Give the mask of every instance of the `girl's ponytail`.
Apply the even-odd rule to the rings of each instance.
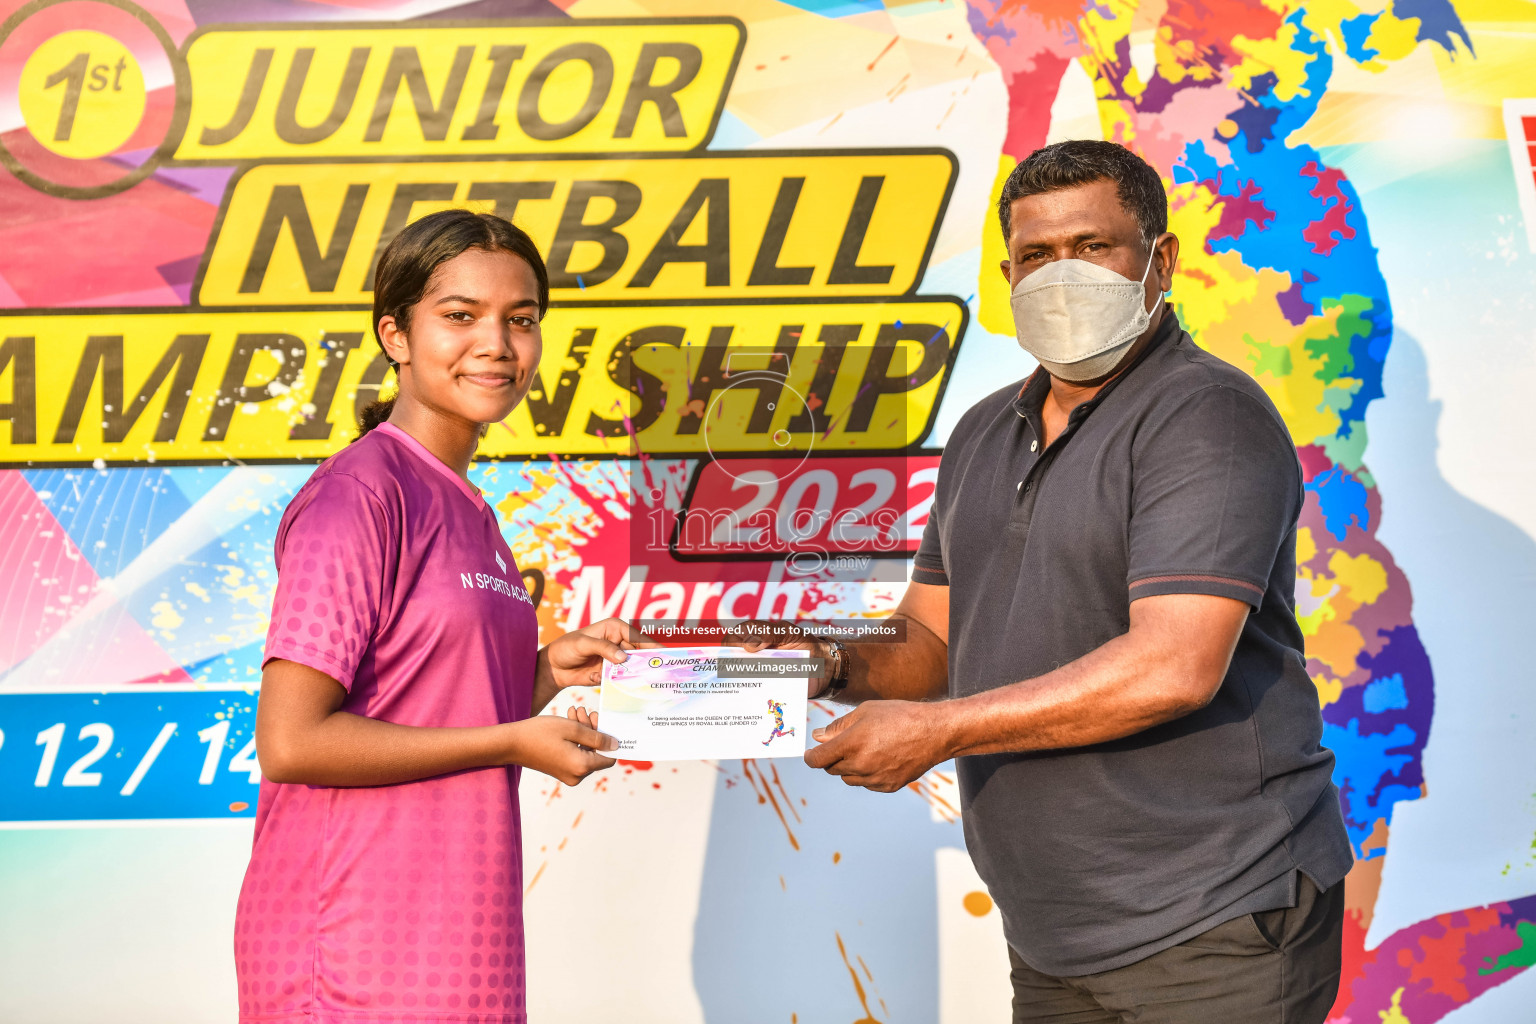
[[[364,407],[359,414],[359,434],[354,440],[360,439],[374,428],[388,420],[395,403],[395,397],[387,399],[377,400]]]

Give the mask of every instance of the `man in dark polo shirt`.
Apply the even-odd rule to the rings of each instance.
[[[804,643],[829,657],[829,679],[812,681],[812,694],[860,705],[822,731],[805,760],[855,785],[891,793],[951,756],[957,759],[968,849],[1000,909],[1012,955],[1015,1022],[1322,1024],[1339,985],[1343,884],[1352,859],[1294,608],[1296,522],[1304,499],[1299,465],[1285,425],[1265,393],[1243,372],[1197,348],[1165,303],[1180,245],[1167,230],[1166,196],[1157,172],[1124,148],[1107,142],[1066,142],[1039,150],[1014,169],[999,203],[1019,343],[1042,363],[1039,370],[983,399],[960,420],[943,453],[934,503],[899,616],[907,621],[904,645]]]

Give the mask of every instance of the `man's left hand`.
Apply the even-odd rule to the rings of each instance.
[[[821,745],[808,749],[804,757],[806,765],[842,777],[846,784],[888,793],[902,789],[951,756],[947,749],[941,704],[890,700],[865,701],[853,711],[811,734]]]

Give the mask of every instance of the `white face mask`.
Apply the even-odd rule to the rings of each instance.
[[[1019,345],[1057,378],[1070,382],[1093,380],[1110,372],[1137,338],[1144,333],[1162,302],[1161,294],[1150,311],[1144,307],[1144,285],[1156,254],[1155,247],[1140,281],[1132,281],[1101,265],[1079,259],[1055,260],[1021,280],[1012,292],[1011,303]]]

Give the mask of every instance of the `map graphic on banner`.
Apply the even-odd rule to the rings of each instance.
[[[393,384],[369,328],[372,271],[387,241],[414,218],[455,205],[503,214],[528,230],[551,262],[543,362],[528,400],[488,435],[470,476],[498,513],[548,639],[607,615],[715,624],[747,617],[859,620],[894,608],[925,520],[945,435],[969,403],[1031,369],[1015,348],[994,201],[1015,163],[1051,140],[1100,137],[1131,146],[1163,174],[1182,255],[1169,301],[1198,344],[1254,375],[1284,416],[1301,457],[1308,495],[1299,533],[1297,606],[1357,862],[1348,881],[1343,982],[1332,1022],[1424,1024],[1464,1011],[1536,963],[1536,853],[1507,867],[1512,896],[1373,929],[1393,854],[1394,819],[1437,784],[1425,758],[1449,685],[1478,686],[1421,635],[1411,578],[1380,533],[1396,499],[1373,473],[1367,411],[1396,397],[1384,386],[1405,287],[1349,167],[1377,174],[1375,150],[1443,115],[1471,139],[1496,140],[1509,246],[1536,245],[1536,12],[1518,1],[1118,0],[691,0],[336,0],[10,0],[0,13],[0,794],[0,846],[38,828],[246,822],[255,814],[254,705],[275,574],[271,546],[282,510],[319,461],[355,437],[355,412]],[[1006,1019],[1006,970],[996,912],[965,859],[950,765],[888,799],[852,793],[794,763],[748,760],[679,767],[633,762],[579,791],[525,777],[531,999],[561,984],[559,915],[610,862],[626,828],[665,825],[688,903],[666,907],[679,973],[647,977],[643,1008],[667,1020],[843,1019],[875,1022]],[[756,974],[767,961],[804,982],[766,995]],[[1000,961],[1003,990],[961,991]],[[834,712],[813,702],[807,732]],[[1454,757],[1521,758],[1460,747]]]

